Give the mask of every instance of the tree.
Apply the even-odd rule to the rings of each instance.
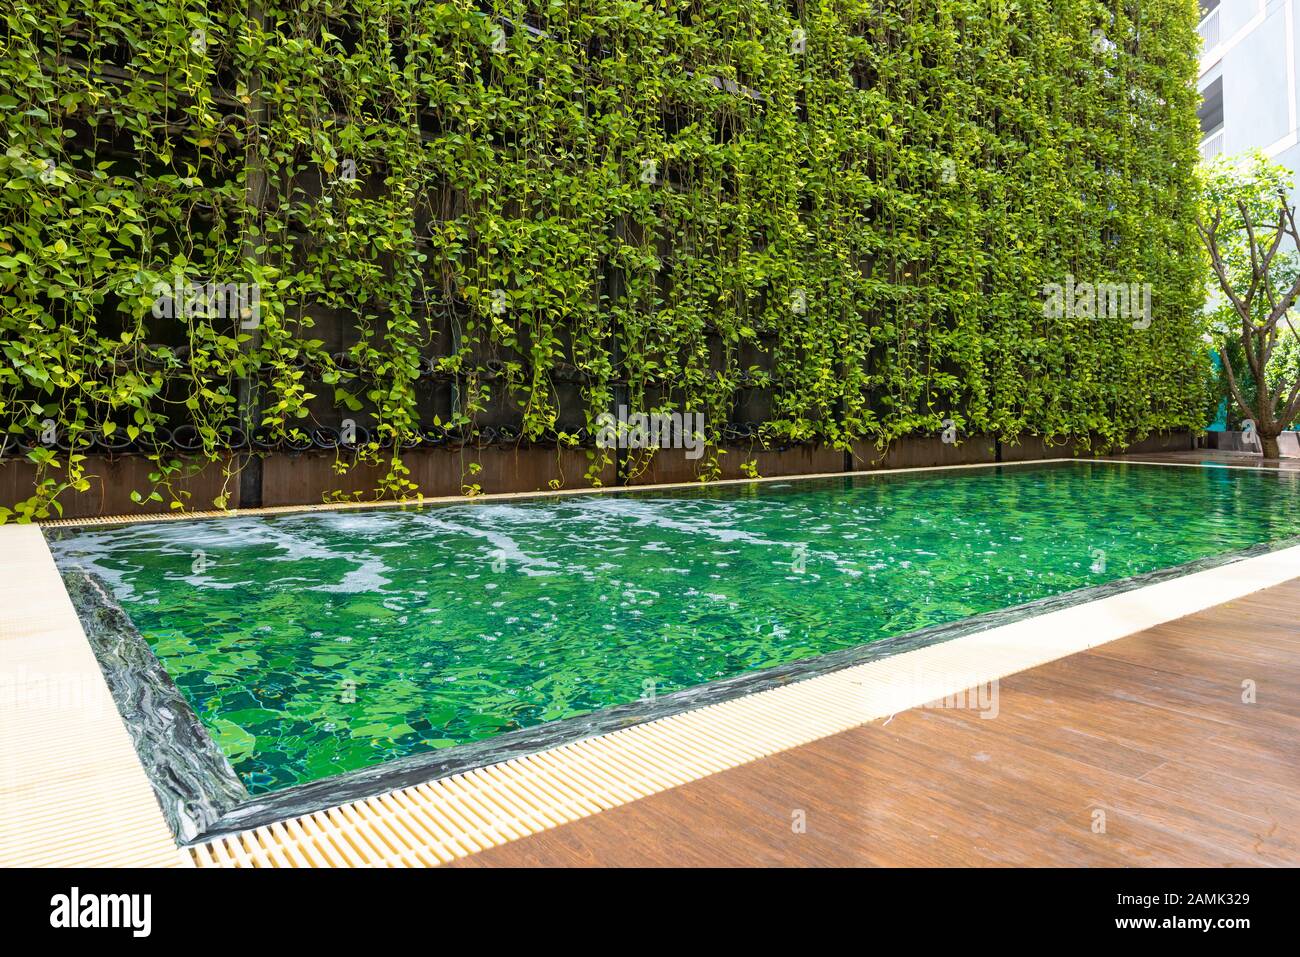
[[[1300,238],[1293,207],[1289,204],[1290,174],[1285,168],[1271,164],[1258,150],[1236,158],[1221,158],[1206,171],[1202,208],[1196,223],[1225,303],[1214,331],[1224,341],[1220,349],[1230,397],[1245,417],[1253,421],[1266,459],[1279,457],[1278,437],[1300,414],[1300,375],[1292,363],[1281,362],[1297,333],[1290,312],[1300,294],[1300,270],[1297,266]],[[1239,374],[1229,356],[1239,350],[1226,348],[1227,339],[1234,339],[1245,362],[1245,376]]]

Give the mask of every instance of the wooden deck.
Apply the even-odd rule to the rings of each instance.
[[[586,865],[709,866],[768,865],[1295,866],[1300,864],[1300,584],[1300,579],[1001,680],[996,718],[973,710],[917,709],[802,746],[465,858],[459,866]],[[1256,703],[1243,703],[1243,682],[1255,682]]]

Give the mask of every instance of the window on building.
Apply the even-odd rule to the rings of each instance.
[[[1223,88],[1222,77],[1218,77],[1201,91],[1203,97],[1198,113],[1202,137],[1207,137],[1222,128],[1224,119],[1223,100]]]

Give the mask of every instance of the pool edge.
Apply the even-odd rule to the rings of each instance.
[[[41,531],[33,525],[0,525],[0,684],[4,685],[0,698],[0,867],[86,866],[193,866],[193,858],[178,848],[156,800],[155,794]]]

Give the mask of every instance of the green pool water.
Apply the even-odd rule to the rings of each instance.
[[[108,584],[252,794],[262,793],[350,770],[660,694],[1300,534],[1295,474],[1083,462],[548,498],[524,501],[148,524],[64,533],[50,542],[60,567],[89,569]]]

